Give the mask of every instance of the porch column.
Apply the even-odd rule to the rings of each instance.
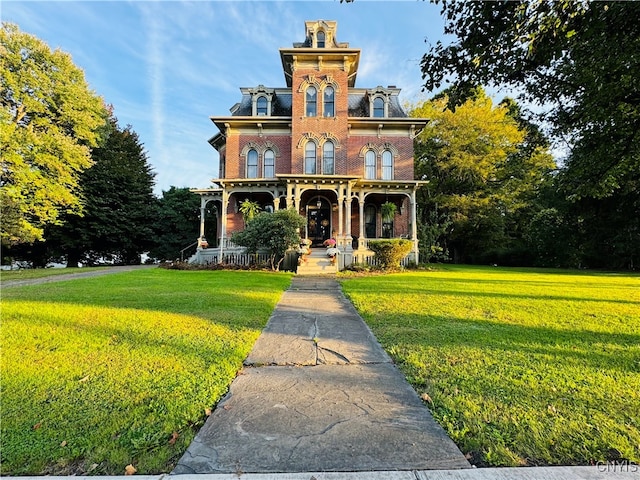
[[[336,190],[337,201],[338,209],[338,229],[337,236],[341,238],[343,237],[343,233],[344,231],[343,227],[344,217],[344,199],[343,188],[342,184],[339,184]]]
[[[351,233],[351,202],[352,198],[351,184],[347,184],[346,191],[346,197],[344,201],[345,205],[345,234],[350,242],[352,240]]]
[[[287,183],[286,204],[286,208],[290,208],[294,207],[293,186],[288,180]]]
[[[365,249],[365,231],[364,218],[365,196],[365,192],[360,190],[359,195],[359,231],[358,246],[358,250]]]
[[[219,264],[223,262],[223,253],[225,245],[227,224],[227,214],[229,199],[229,194],[224,187],[222,193],[221,217],[220,240],[219,246],[220,248],[220,256],[218,260]]]
[[[295,210],[299,213],[301,196],[300,186],[301,185],[297,184],[295,186],[293,202]]]
[[[200,240],[204,237],[205,231],[205,225],[206,205],[208,200],[203,196],[201,196],[200,218],[200,233],[199,240]]]
[[[417,212],[416,187],[414,187],[411,197],[410,201],[411,205],[411,234],[414,244],[414,258],[416,265],[419,263],[419,247],[417,235]]]

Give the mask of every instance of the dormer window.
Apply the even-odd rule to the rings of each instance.
[[[262,96],[261,96],[257,98],[256,105],[256,114],[259,116],[266,116],[268,113],[268,101],[266,97]]]
[[[247,94],[251,96],[251,103],[252,105],[251,116],[271,116],[272,112],[272,102],[274,101],[275,93],[275,89],[271,88],[267,88],[262,85],[257,86],[259,87],[242,89],[243,94]]]
[[[376,118],[384,118],[385,114],[384,110],[384,99],[381,97],[376,97],[373,101],[373,117]]]
[[[317,114],[317,91],[315,87],[309,86],[306,90],[305,98],[306,102],[306,109],[305,109],[307,117],[315,117]]]
[[[317,47],[320,48],[325,48],[325,34],[323,31],[319,31],[317,35]]]

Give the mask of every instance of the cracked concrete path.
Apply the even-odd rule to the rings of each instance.
[[[277,305],[268,323],[245,362],[245,367],[232,384],[229,392],[206,422],[172,473],[176,474],[231,473],[289,473],[315,471],[351,471],[449,469],[470,468],[469,463],[432,417],[429,411],[393,364],[349,301],[343,295],[337,282],[332,278],[296,277]]]

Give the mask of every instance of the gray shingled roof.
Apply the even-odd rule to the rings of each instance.
[[[359,92],[348,94],[348,113],[349,117],[370,117],[369,106],[369,101],[364,93]],[[273,97],[272,110],[272,116],[292,116],[292,93],[281,94],[281,93]],[[251,95],[247,94],[242,96],[240,103],[233,116],[252,116],[252,110]],[[400,104],[398,96],[391,96],[389,107],[389,118],[406,118],[407,116]]]

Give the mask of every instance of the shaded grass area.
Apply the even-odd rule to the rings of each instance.
[[[622,458],[640,463],[640,277],[636,275],[468,267],[443,267],[440,271],[408,273],[343,280],[343,289],[369,324],[377,337],[428,405],[436,419],[474,464],[494,466],[591,464],[595,462]]]
[[[141,473],[169,472],[191,441],[208,413],[226,392],[284,290],[290,285],[291,275],[262,272],[189,272],[152,269],[63,282],[3,290],[1,339],[2,399],[0,434],[2,445],[2,474],[123,474],[126,465],[131,464]]]
[[[0,284],[8,281],[21,280],[27,280],[36,279],[54,276],[74,274],[88,272],[104,270],[106,267],[84,267],[82,268],[54,268],[46,269],[42,268],[36,269],[4,270],[0,270]]]

